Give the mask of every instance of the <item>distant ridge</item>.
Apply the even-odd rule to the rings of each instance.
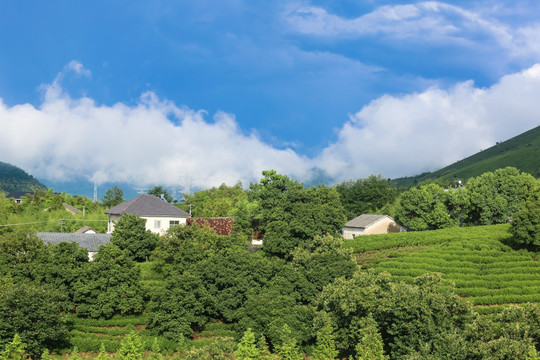
[[[0,161],[0,191],[1,191],[7,194],[13,192],[32,192],[35,190],[45,190],[48,188],[32,176],[27,173],[23,170],[15,166]]]
[[[478,176],[485,172],[491,171],[509,166],[517,168],[519,170],[530,174],[537,178],[540,177],[540,126],[532,129],[503,142],[499,142],[495,145],[489,148],[457,162],[434,172],[423,173],[413,177],[408,177],[393,179],[392,182],[398,186],[411,186],[423,182],[437,180],[444,182],[452,182],[459,179],[464,181],[472,177]]]

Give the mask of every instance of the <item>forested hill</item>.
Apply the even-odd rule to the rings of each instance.
[[[480,152],[434,172],[424,173],[413,177],[409,177],[394,179],[393,182],[398,186],[410,186],[428,180],[435,180],[452,181],[458,179],[464,181],[472,177],[478,176],[486,172],[509,166],[514,167],[523,172],[528,173],[536,177],[540,177],[540,134],[540,126],[539,126],[506,141],[500,142],[491,147]]]
[[[40,182],[32,176],[28,174],[23,170],[17,167],[10,164],[6,163],[0,161],[0,191],[5,193],[16,192],[32,192],[37,189],[41,189],[46,190],[46,186]]]

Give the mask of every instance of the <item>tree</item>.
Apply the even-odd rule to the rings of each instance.
[[[377,328],[377,324],[370,313],[366,318],[363,319],[363,324],[361,327],[361,337],[355,348],[356,354],[356,359],[361,360],[386,360],[389,358],[384,355],[383,344],[382,338]]]
[[[31,357],[36,358],[42,354],[44,348],[63,345],[67,337],[70,328],[66,314],[66,297],[44,285],[37,285],[27,281],[14,283],[10,278],[0,278],[0,348],[6,345],[17,334],[26,345],[26,351]]]
[[[540,200],[535,197],[525,202],[525,203],[522,209],[513,215],[511,224],[509,230],[513,237],[513,241],[516,245],[526,247],[533,249],[540,247]]]
[[[126,254],[116,246],[111,243],[100,247],[95,259],[86,268],[84,274],[77,283],[75,287],[74,301],[77,305],[77,312],[82,315],[97,318],[101,317],[110,318],[118,313],[124,315],[141,313],[143,309],[143,292],[140,282],[140,270]]]
[[[322,326],[318,330],[316,336],[316,347],[313,354],[313,359],[318,360],[332,360],[337,358],[339,353],[336,348],[335,341],[334,333],[334,329],[329,316],[324,312],[320,317],[322,320]]]
[[[249,327],[244,334],[241,340],[238,344],[235,354],[237,360],[259,360],[261,357],[261,352],[258,348],[256,342],[254,334]]]
[[[524,173],[520,173],[516,168],[510,167],[485,173],[477,177],[469,179],[466,184],[466,189],[470,197],[470,204],[468,222],[473,225],[484,225],[505,223],[509,222],[512,215],[519,210],[524,201],[537,190],[538,184],[536,180],[531,175]]]
[[[281,334],[280,338],[281,342],[280,344],[276,346],[276,352],[280,355],[282,359],[287,360],[301,360],[305,357],[300,351],[298,346],[297,341],[293,335],[290,327],[285,323],[281,329]]]
[[[350,180],[344,181],[336,185],[335,188],[338,192],[348,220],[364,213],[373,213],[383,208],[386,204],[391,203],[395,200],[398,194],[398,189],[387,180],[381,176],[371,175],[365,179]]]
[[[104,207],[110,208],[115,206],[123,202],[124,202],[123,196],[124,196],[123,190],[117,186],[113,186],[112,188],[108,189],[102,199],[102,203]]]
[[[232,216],[238,203],[247,200],[247,194],[244,190],[241,182],[239,182],[233,186],[227,186],[226,184],[222,184],[218,187],[213,187],[210,189],[198,191],[193,194],[183,194],[184,198],[182,202],[182,208],[186,211],[192,210],[192,215],[196,217],[225,217]]]
[[[111,243],[117,246],[122,250],[126,252],[127,256],[136,261],[142,261],[147,260],[153,250],[155,249],[157,241],[157,235],[146,229],[146,220],[136,215],[127,213],[122,216],[115,225],[115,227],[111,237]]]
[[[350,280],[340,278],[324,288],[317,301],[317,308],[327,312],[332,318],[336,327],[336,345],[343,354],[353,354],[364,335],[367,319],[371,314],[378,325],[385,349],[388,349],[391,358],[401,358],[421,349],[426,344],[434,348],[442,347],[448,339],[447,334],[464,333],[466,326],[472,322],[475,316],[471,309],[471,305],[458,297],[450,284],[443,281],[440,275],[426,275],[416,278],[412,284],[392,282],[389,274],[376,274],[371,271],[358,271]]]
[[[171,340],[177,340],[181,337],[191,337],[195,329],[200,328],[207,323],[210,317],[213,313],[212,310],[215,306],[213,297],[208,292],[205,288],[203,282],[197,277],[187,272],[181,275],[176,275],[170,277],[164,290],[154,294],[148,308],[148,326],[157,334]]]
[[[5,348],[0,354],[0,359],[5,360],[23,360],[27,359],[26,345],[21,339],[17,332],[13,337],[12,342],[8,343]]]
[[[170,195],[168,191],[161,186],[159,186],[155,185],[152,189],[147,192],[149,195],[153,195],[159,198],[163,197],[167,203],[172,203],[177,201]]]
[[[120,345],[120,347],[117,353],[117,357],[121,360],[140,360],[144,352],[144,348],[141,339],[133,329],[124,337]]]
[[[396,210],[396,220],[411,230],[426,230],[446,228],[457,225],[457,222],[450,218],[449,211],[447,207],[448,197],[443,188],[435,184],[422,185],[418,188],[412,188],[402,193],[399,198],[399,204]]]
[[[267,253],[289,259],[294,248],[303,244],[311,242],[316,235],[338,234],[345,223],[346,218],[339,199],[339,195],[335,189],[331,189],[323,185],[306,189],[297,183],[272,173],[272,177],[277,177],[276,181],[266,182],[262,189],[258,190],[261,196],[262,216],[265,232],[263,250]],[[276,183],[285,185],[289,187],[284,193],[277,191],[274,187]],[[273,193],[277,198],[270,198]],[[270,185],[270,189],[263,188]]]

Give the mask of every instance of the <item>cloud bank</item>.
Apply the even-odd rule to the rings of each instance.
[[[145,92],[134,106],[120,103],[110,106],[100,105],[88,97],[74,99],[61,88],[62,73],[53,83],[42,87],[43,99],[38,107],[28,104],[8,106],[0,99],[0,160],[19,166],[38,178],[59,181],[84,179],[101,183],[121,182],[143,187],[156,185],[175,186],[184,182],[185,177],[189,176],[194,187],[206,188],[224,183],[233,184],[240,180],[245,184],[260,179],[262,170],[273,169],[308,183],[319,169],[337,181],[348,178],[365,177],[372,173],[392,177],[412,175],[428,170],[435,170],[534,127],[540,123],[540,63],[522,72],[508,75],[489,88],[476,88],[472,82],[460,83],[449,89],[430,88],[422,92],[397,96],[382,96],[363,107],[336,130],[337,140],[327,145],[317,157],[309,158],[290,149],[279,149],[263,141],[255,132],[247,134],[240,127],[232,114],[217,111],[208,121],[206,112],[193,110],[158,97],[152,92]],[[73,71],[88,77],[91,73],[81,65],[72,62],[63,71]]]

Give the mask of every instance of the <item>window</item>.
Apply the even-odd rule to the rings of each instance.
[[[159,220],[154,220],[154,228],[161,228],[161,221]]]
[[[178,226],[179,225],[179,221],[177,220],[171,220],[170,223],[170,227]]]

